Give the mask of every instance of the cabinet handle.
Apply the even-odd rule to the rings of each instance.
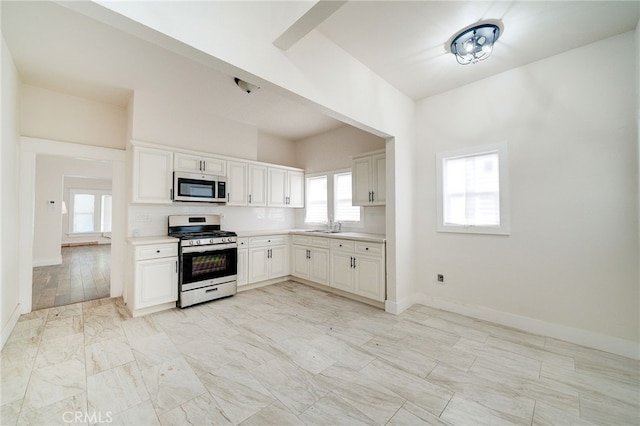
[[[173,190],[171,187],[170,192],[170,199],[173,200]]]
[[[367,247],[364,249],[367,251],[370,249]]]
[[[202,163],[203,165],[202,170],[205,171],[206,171],[206,160],[203,160]]]
[[[178,272],[178,261],[175,262],[175,268],[177,274]]]
[[[229,203],[230,199],[230,193],[227,193],[227,200]]]
[[[248,199],[249,205],[252,201],[251,200],[252,197],[251,194],[249,194]]]
[[[375,201],[375,195],[374,191],[371,191],[371,200],[372,202]]]
[[[350,268],[353,268],[353,257],[350,257]]]
[[[160,250],[155,251],[158,253],[159,253],[162,251]]]
[[[356,266],[356,259],[354,256],[353,261],[353,267],[355,270]]]

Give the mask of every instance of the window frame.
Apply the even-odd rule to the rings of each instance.
[[[450,233],[485,234],[492,235],[510,235],[511,229],[511,224],[509,207],[510,203],[509,188],[508,157],[507,142],[501,142],[499,143],[465,148],[453,151],[441,152],[436,153],[436,183],[437,227],[437,232]],[[444,222],[444,187],[445,179],[443,174],[445,169],[444,164],[445,160],[484,155],[497,152],[498,156],[499,190],[499,209],[500,221],[499,225],[494,226],[486,225],[463,225],[449,224]]]

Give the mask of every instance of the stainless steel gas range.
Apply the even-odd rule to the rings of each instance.
[[[218,215],[176,216],[169,216],[168,235],[179,238],[179,294],[177,306],[183,308],[196,304],[220,298],[234,295],[237,290],[237,233],[221,230],[221,217]]]

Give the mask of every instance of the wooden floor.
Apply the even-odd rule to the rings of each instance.
[[[634,360],[419,305],[396,315],[300,284],[287,282],[239,293],[234,296],[181,310],[177,308],[132,319],[121,299],[102,299],[23,314],[0,355],[2,388],[0,424],[65,424],[80,415],[79,424],[148,425],[463,425],[638,425],[640,414],[640,362]]]
[[[62,247],[62,265],[37,267],[33,269],[33,279],[32,310],[38,310],[101,298],[109,297],[110,291],[111,244],[101,244],[67,247]]]

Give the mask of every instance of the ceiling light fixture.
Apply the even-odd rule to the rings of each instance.
[[[260,87],[253,84],[247,82],[238,78],[234,78],[234,80],[236,84],[240,89],[249,94],[250,93],[256,90],[260,89]]]
[[[489,57],[493,49],[493,45],[499,38],[501,31],[500,26],[490,23],[484,23],[465,29],[454,37],[449,50],[455,55],[457,62],[463,65],[474,64]]]

